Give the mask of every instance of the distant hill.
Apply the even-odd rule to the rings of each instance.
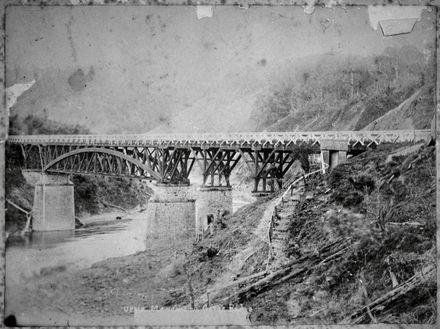
[[[430,128],[434,113],[434,93],[433,58],[425,55],[412,45],[399,48],[387,48],[383,54],[363,58],[350,56],[324,56],[315,64],[298,71],[296,75],[273,89],[260,96],[252,115],[255,130],[280,131],[298,131],[382,129],[419,129]]]
[[[397,124],[394,119],[387,120],[383,119],[378,127],[385,127],[387,121],[394,124],[388,128],[412,126],[419,128],[428,127],[434,114],[433,95],[433,59],[414,47],[407,46],[399,48],[387,48],[383,54],[368,57],[344,56],[332,53],[308,57],[294,62],[288,60],[275,67],[265,67],[261,64],[247,63],[237,71],[223,73],[218,83],[196,88],[190,84],[190,78],[180,76],[149,74],[142,72],[124,72],[124,68],[112,67],[110,63],[86,67],[55,68],[38,70],[20,77],[12,70],[8,72],[8,81],[17,83],[26,82],[31,78],[37,81],[18,98],[17,102],[11,109],[11,115],[23,119],[30,114],[57,122],[85,127],[92,133],[148,133],[247,131],[360,130],[400,105],[422,88],[421,96],[412,102],[405,114],[414,116],[412,123]],[[395,116],[399,121],[403,116]]]
[[[216,97],[208,96],[198,100],[189,107],[173,116],[170,119],[166,124],[161,124],[151,131],[160,133],[169,132],[225,132],[248,131],[252,129],[250,120],[250,116],[254,108],[254,104],[257,97],[261,90],[244,93],[237,92],[234,94],[225,94],[223,98],[218,95]]]
[[[215,84],[196,85],[191,76],[175,76],[171,73],[161,75],[157,72],[129,72],[113,63],[107,63],[86,67],[76,67],[40,69],[20,75],[11,68],[8,72],[8,84],[26,83],[31,79],[35,79],[35,84],[18,98],[17,102],[11,109],[11,115],[17,115],[21,118],[31,115],[71,125],[80,125],[87,128],[93,133],[119,133],[178,132],[243,131],[253,129],[249,117],[255,106],[255,101],[263,91],[268,89],[271,83],[293,68],[292,62],[288,61],[277,67],[266,68],[256,63],[245,63],[238,69],[231,72],[223,72]]]

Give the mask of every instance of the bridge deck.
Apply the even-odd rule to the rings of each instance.
[[[239,147],[257,145],[272,147],[279,145],[284,146],[301,143],[318,143],[322,140],[345,140],[349,143],[362,143],[374,141],[378,143],[391,142],[413,142],[430,139],[431,130],[426,129],[424,130],[399,130],[377,131],[331,131],[319,132],[315,131],[311,132],[259,132],[225,133],[181,134],[149,134],[127,135],[11,135],[8,140],[10,143],[23,144],[48,145],[88,145],[111,146],[121,146],[184,147],[220,145],[232,147]]]

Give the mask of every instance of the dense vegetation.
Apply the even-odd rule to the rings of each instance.
[[[75,187],[75,212],[77,216],[88,214],[96,214],[104,210],[109,204],[119,206],[126,209],[132,208],[140,204],[144,204],[151,192],[134,179],[96,176],[71,175],[71,179]],[[28,210],[32,209],[33,187],[26,182],[22,174],[19,160],[20,156],[15,148],[8,146],[6,148],[6,179],[5,183],[6,197],[23,208]],[[45,117],[29,115],[21,119],[16,115],[10,116],[10,134],[85,134],[90,133],[88,129],[77,125],[73,126],[68,125],[49,120]],[[25,215],[7,203],[6,222],[6,229],[9,231],[18,231],[23,225],[25,221]]]
[[[340,129],[355,130],[360,130],[400,104],[422,88],[422,92],[416,101],[419,107],[414,114],[414,128],[420,129],[429,128],[434,108],[432,88],[434,87],[433,62],[433,55],[426,58],[422,52],[413,46],[406,46],[399,48],[387,48],[382,54],[368,57],[327,55],[321,57],[313,67],[309,65],[298,70],[295,76],[280,82],[273,90],[260,97],[253,117],[256,130],[282,131],[297,130],[336,130]],[[429,109],[430,116],[426,117],[426,112],[420,117],[421,107]]]
[[[436,286],[435,275],[428,276],[424,282],[415,283],[410,280],[420,272],[436,266],[435,257],[435,146],[422,147],[408,154],[390,153],[397,148],[391,145],[382,145],[376,150],[367,152],[337,167],[328,177],[324,184],[318,180],[312,181],[308,189],[308,194],[314,197],[303,201],[296,209],[295,218],[290,227],[290,252],[295,256],[319,249],[337,241],[349,241],[349,245],[337,260],[321,266],[304,278],[302,283],[295,286],[295,295],[302,313],[297,321],[303,322],[402,323],[434,323],[436,318]],[[391,291],[395,291],[396,298],[381,303],[357,314],[363,307],[387,295]],[[407,282],[408,291],[399,295],[401,285]]]

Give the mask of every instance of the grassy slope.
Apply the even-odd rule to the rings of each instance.
[[[326,182],[312,181],[307,193],[308,197],[297,208],[291,227],[290,249],[292,258],[311,254],[324,245],[342,238],[349,238],[353,244],[338,261],[324,265],[297,281],[292,280],[244,301],[246,305],[253,307],[252,320],[257,323],[338,323],[353,312],[392,289],[392,275],[401,283],[408,279],[422,268],[435,262],[435,151],[433,146],[405,156],[396,156],[386,164],[387,153],[394,146],[384,145],[375,151],[370,151],[336,168]],[[427,284],[394,302],[392,306],[372,315],[380,322],[399,323],[434,323],[436,314],[436,283],[433,277]],[[368,323],[373,320],[367,316],[363,322]],[[420,223],[416,227],[407,223]],[[397,177],[389,181],[393,174]],[[412,168],[407,168],[412,161]]]

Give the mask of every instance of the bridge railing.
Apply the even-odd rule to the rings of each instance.
[[[32,144],[70,144],[93,145],[99,144],[118,145],[138,145],[162,143],[226,143],[226,144],[243,142],[252,143],[283,143],[303,141],[308,142],[318,142],[323,139],[347,140],[347,144],[352,141],[359,142],[369,141],[384,142],[411,141],[427,140],[431,134],[431,130],[396,130],[392,131],[336,131],[314,132],[254,132],[232,133],[172,134],[151,134],[107,135],[13,135],[9,136],[9,142],[13,143]]]

